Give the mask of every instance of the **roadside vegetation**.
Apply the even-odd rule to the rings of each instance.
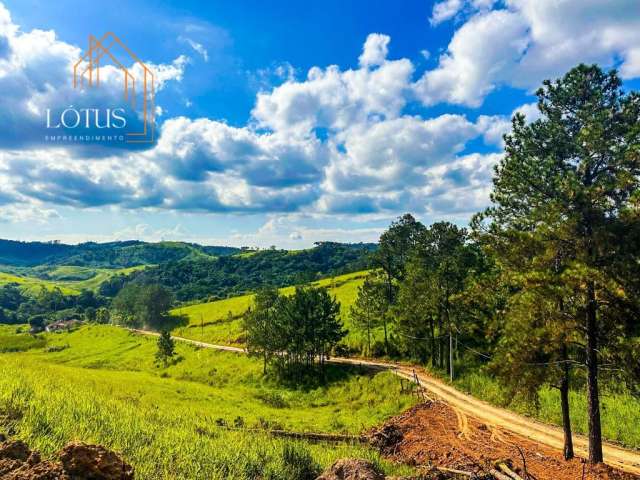
[[[538,392],[537,405],[527,401],[521,397],[514,398],[509,390],[499,380],[487,373],[478,370],[461,372],[453,384],[460,389],[478,398],[498,406],[511,409],[517,412],[534,418],[542,422],[562,426],[563,421],[559,389],[544,385]],[[615,442],[633,449],[640,449],[640,430],[637,426],[640,422],[640,398],[615,389],[610,390],[605,383],[603,393],[601,397],[602,413],[602,426],[603,436],[609,441]],[[584,435],[588,434],[588,420],[585,394],[577,389],[572,389],[569,393],[569,398],[571,417],[571,423],[575,432]]]

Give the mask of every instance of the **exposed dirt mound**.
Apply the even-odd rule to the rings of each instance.
[[[399,416],[392,418],[381,428],[372,432],[370,438],[380,451],[393,459],[415,465],[422,465],[430,469],[440,468],[464,471],[481,478],[491,478],[492,469],[500,471],[496,464],[501,463],[525,479],[550,480],[628,480],[640,478],[633,475],[619,472],[603,465],[592,467],[578,458],[566,462],[560,452],[473,419],[441,402],[430,402],[416,406]]]
[[[124,462],[118,455],[101,446],[70,443],[58,454],[59,462],[42,461],[39,452],[32,452],[24,442],[19,441],[8,441],[0,444],[0,478],[4,480],[132,480],[134,476],[132,467]]]
[[[64,469],[69,475],[87,478],[98,479],[133,479],[133,468],[127,464],[116,454],[99,445],[69,444],[60,452],[59,457]]]
[[[371,445],[378,449],[382,453],[386,455],[395,455],[397,446],[402,442],[403,436],[403,432],[398,425],[392,423],[388,423],[371,434],[369,439]]]
[[[366,460],[358,459],[339,459],[332,465],[319,477],[315,480],[385,480],[385,476],[378,471],[372,463]]]
[[[18,440],[17,441],[3,442],[0,446],[0,459],[6,459],[20,461],[25,463],[30,456],[31,452],[26,443],[22,441]]]

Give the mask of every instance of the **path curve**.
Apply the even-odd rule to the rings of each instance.
[[[359,365],[391,370],[401,377],[414,381],[414,371],[423,386],[429,393],[465,414],[491,426],[498,427],[534,441],[562,451],[564,442],[563,433],[559,427],[549,425],[495,406],[464,393],[427,373],[420,367],[390,362],[384,362],[355,358],[333,357],[328,362],[338,364]],[[640,475],[640,451],[629,450],[610,443],[603,443],[603,449],[605,464],[629,473]],[[213,344],[176,336],[172,336],[174,340],[194,345],[200,347],[245,354],[246,350],[242,348]],[[581,435],[574,435],[573,439],[575,454],[585,459],[588,455],[588,439]],[[156,332],[134,329],[129,330],[143,335],[160,336]]]

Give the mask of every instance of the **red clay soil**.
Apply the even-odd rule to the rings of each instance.
[[[422,465],[426,467],[444,467],[476,473],[480,476],[489,472],[497,461],[507,460],[513,470],[523,478],[542,480],[628,480],[640,478],[634,475],[619,472],[603,465],[592,467],[578,458],[566,462],[560,452],[505,431],[499,430],[456,411],[443,402],[428,402],[416,406],[402,414],[389,420],[383,427],[372,434],[373,444],[377,442],[382,452],[394,460],[414,465]],[[526,462],[526,475],[524,465],[523,456]]]

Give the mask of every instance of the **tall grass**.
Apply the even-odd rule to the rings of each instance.
[[[284,428],[298,431],[359,432],[406,408],[414,400],[398,393],[398,381],[389,373],[361,377],[354,372],[334,372],[332,384],[303,390],[285,388],[262,376],[260,362],[230,353],[196,349],[186,345],[178,345],[179,361],[165,370],[153,365],[154,341],[107,326],[95,326],[68,333],[47,335],[48,349],[0,355],[0,426],[49,456],[71,440],[100,443],[121,452],[136,468],[138,479],[191,479],[195,478],[280,479],[312,478],[322,468],[341,457],[360,457],[372,460],[389,472],[399,473],[406,469],[386,463],[374,451],[359,445],[328,445],[272,438],[269,434],[230,430],[220,425],[239,425],[262,428]],[[67,347],[58,351],[53,346]]]
[[[34,336],[26,334],[22,334],[18,335],[14,334],[8,334],[10,335],[0,333],[0,353],[13,352],[20,352],[29,350],[35,348],[43,348],[46,344],[46,340],[41,336]]]
[[[0,324],[0,353],[15,352],[23,352],[32,349],[45,347],[46,343],[46,338],[42,335],[31,335],[27,333],[30,327],[26,324]]]
[[[482,399],[496,405],[508,408],[533,417],[543,422],[561,426],[562,420],[559,393],[557,389],[546,387],[540,390],[538,408],[508,394],[506,389],[494,378],[483,372],[475,371],[466,371],[455,382],[456,386],[478,398]],[[603,435],[607,440],[617,442],[631,448],[640,448],[640,399],[624,393],[608,392],[606,388],[602,391],[601,402],[601,410]],[[570,396],[570,409],[572,426],[574,433],[587,434],[588,430],[587,405],[586,394],[582,391],[571,391]]]

